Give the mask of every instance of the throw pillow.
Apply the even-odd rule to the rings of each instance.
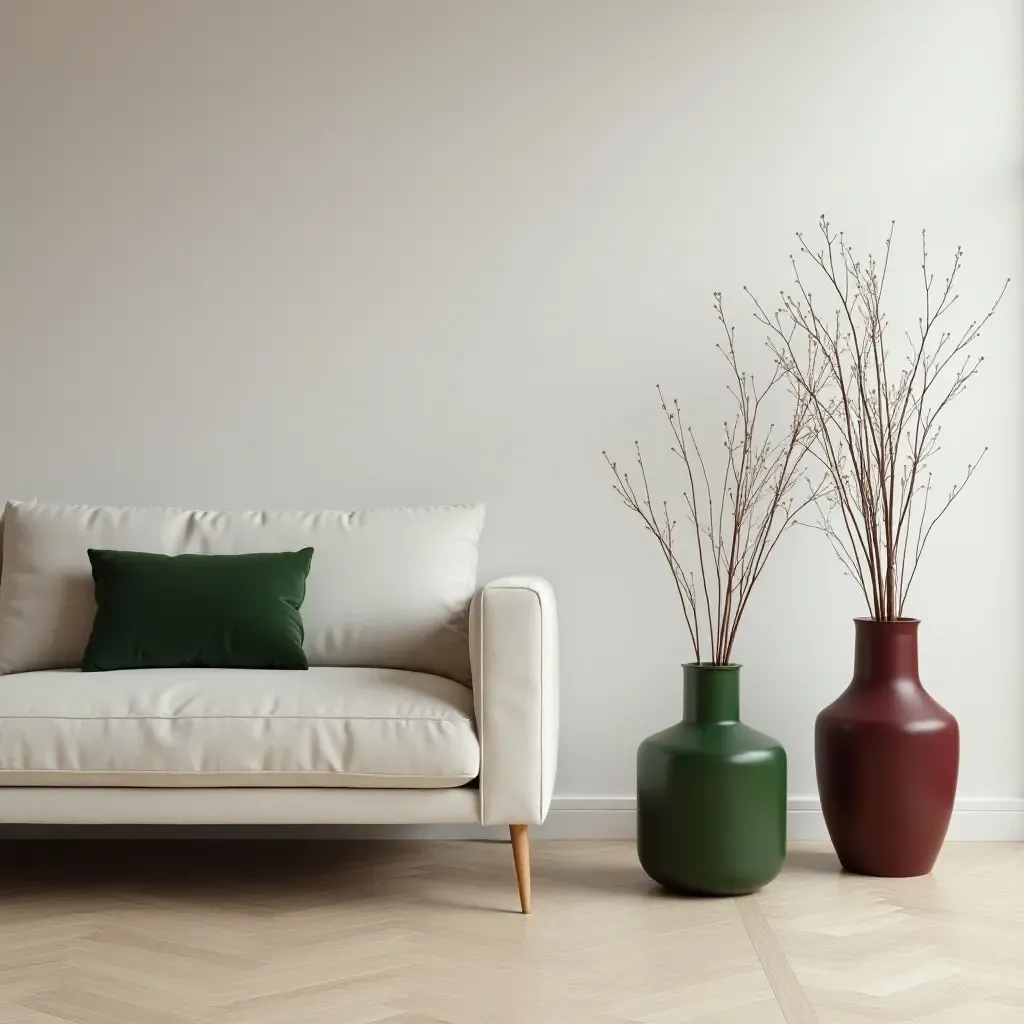
[[[300,612],[314,548],[308,547],[299,551],[228,555],[196,554],[168,555],[134,551],[87,549],[94,581],[97,610],[82,666],[82,671],[192,667],[306,669],[308,664],[303,648],[304,632]]]

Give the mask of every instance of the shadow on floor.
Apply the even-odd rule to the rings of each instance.
[[[832,849],[803,849],[799,847],[789,849],[784,870],[800,872],[807,872],[833,874],[843,874],[842,866]]]
[[[349,891],[381,889],[381,880],[406,878],[415,865],[408,842],[326,842],[311,840],[195,839],[109,839],[0,839],[0,900],[13,896],[100,897],[135,891],[176,899],[209,898],[210,893],[253,889],[272,897],[276,894],[295,896],[321,894],[327,886]]]
[[[561,856],[549,860],[544,854],[544,845],[538,846],[534,871],[535,879],[539,879],[541,886],[549,885],[563,892],[585,892],[606,894],[623,893],[647,899],[669,901],[712,901],[722,898],[700,893],[688,893],[668,890],[652,880],[641,867],[634,843],[615,844],[618,848],[614,858],[609,858],[606,849],[599,862],[586,854],[586,841],[583,841],[578,859],[568,861]]]
[[[302,838],[207,838],[193,834],[179,839],[157,834],[152,838],[11,838],[0,835],[0,907],[22,900],[65,907],[70,900],[85,908],[110,899],[155,898],[180,905],[229,903],[239,897],[254,899],[266,909],[394,898],[415,901],[456,912],[482,908],[518,911],[512,853],[508,843],[352,840],[342,841]],[[677,899],[651,881],[640,867],[633,844],[619,844],[610,858],[607,850],[591,852],[582,842],[569,858],[554,844],[536,843],[533,848],[533,888],[542,899],[544,891],[651,899]]]
[[[133,893],[183,903],[208,903],[245,894],[268,906],[405,898],[458,908],[515,906],[511,849],[507,843],[354,840],[340,841],[305,838],[228,838],[193,836],[179,838],[11,838],[0,835],[0,905],[15,898],[48,901],[120,899]],[[634,844],[595,844],[593,850],[581,842],[567,858],[559,843],[535,843],[533,850],[534,893],[547,891],[657,900],[708,900],[708,896],[671,894],[649,879],[638,862]],[[789,852],[785,871],[841,874],[841,867],[832,850],[795,848]]]

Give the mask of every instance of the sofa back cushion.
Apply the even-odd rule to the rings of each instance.
[[[207,512],[178,509],[98,507],[9,502],[4,513],[3,568],[0,574],[0,674],[80,666],[96,611],[88,552],[89,547],[158,552],[228,554],[315,548],[301,614],[305,630],[304,649],[311,665],[378,667],[422,671],[469,683],[468,607],[476,584],[477,547],[484,515],[482,506],[400,508],[353,512]]]

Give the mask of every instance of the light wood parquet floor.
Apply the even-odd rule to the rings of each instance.
[[[520,915],[509,845],[480,843],[151,840],[0,840],[0,1024],[176,1024],[187,1020],[219,1024],[582,1024],[853,1024],[876,1021],[939,1024],[1024,1024],[1024,846],[949,844],[933,876],[903,881],[846,877],[825,846],[794,846],[784,874],[761,894],[737,900],[682,899],[665,895],[644,877],[630,843],[561,842],[533,843],[534,915]]]

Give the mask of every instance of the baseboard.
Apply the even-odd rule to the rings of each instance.
[[[583,798],[555,798],[546,823],[538,830],[538,837],[557,839],[613,839],[632,838],[635,834],[635,799],[630,797],[614,798]],[[956,802],[947,838],[951,841],[1024,841],[1024,798],[965,798]],[[828,836],[818,798],[814,796],[801,797],[797,796],[788,799],[787,828],[789,839],[793,841],[827,840]]]
[[[547,820],[537,831],[538,838],[563,839],[622,839],[635,837],[635,799],[631,797],[609,798],[555,798]],[[956,801],[947,838],[951,841],[998,842],[1024,842],[1024,798],[980,798],[964,797]],[[826,841],[828,837],[818,798],[814,796],[795,796],[788,799],[787,829],[791,841]]]
[[[507,841],[508,829],[502,826],[449,825],[443,826],[301,826],[292,828],[256,826],[234,827],[201,826],[97,827],[1,826],[0,838],[32,838],[53,836],[154,838],[207,836],[221,838],[283,838],[299,835],[305,838],[342,839],[462,839]],[[636,828],[636,803],[634,797],[555,797],[545,824],[531,827],[531,835],[537,839],[560,840],[580,839],[593,840],[634,839]],[[948,835],[949,841],[1000,842],[1024,842],[1024,798],[962,798],[956,802]],[[787,824],[790,841],[828,840],[817,797],[789,797]]]
[[[947,837],[950,841],[981,841],[1008,842],[1024,841],[1024,798],[965,798],[956,800]],[[828,836],[817,797],[789,797],[787,827],[790,840],[826,840]]]
[[[634,797],[554,797],[546,822],[537,828],[537,837],[549,839],[596,839],[601,840],[634,839],[636,832],[636,801]]]

